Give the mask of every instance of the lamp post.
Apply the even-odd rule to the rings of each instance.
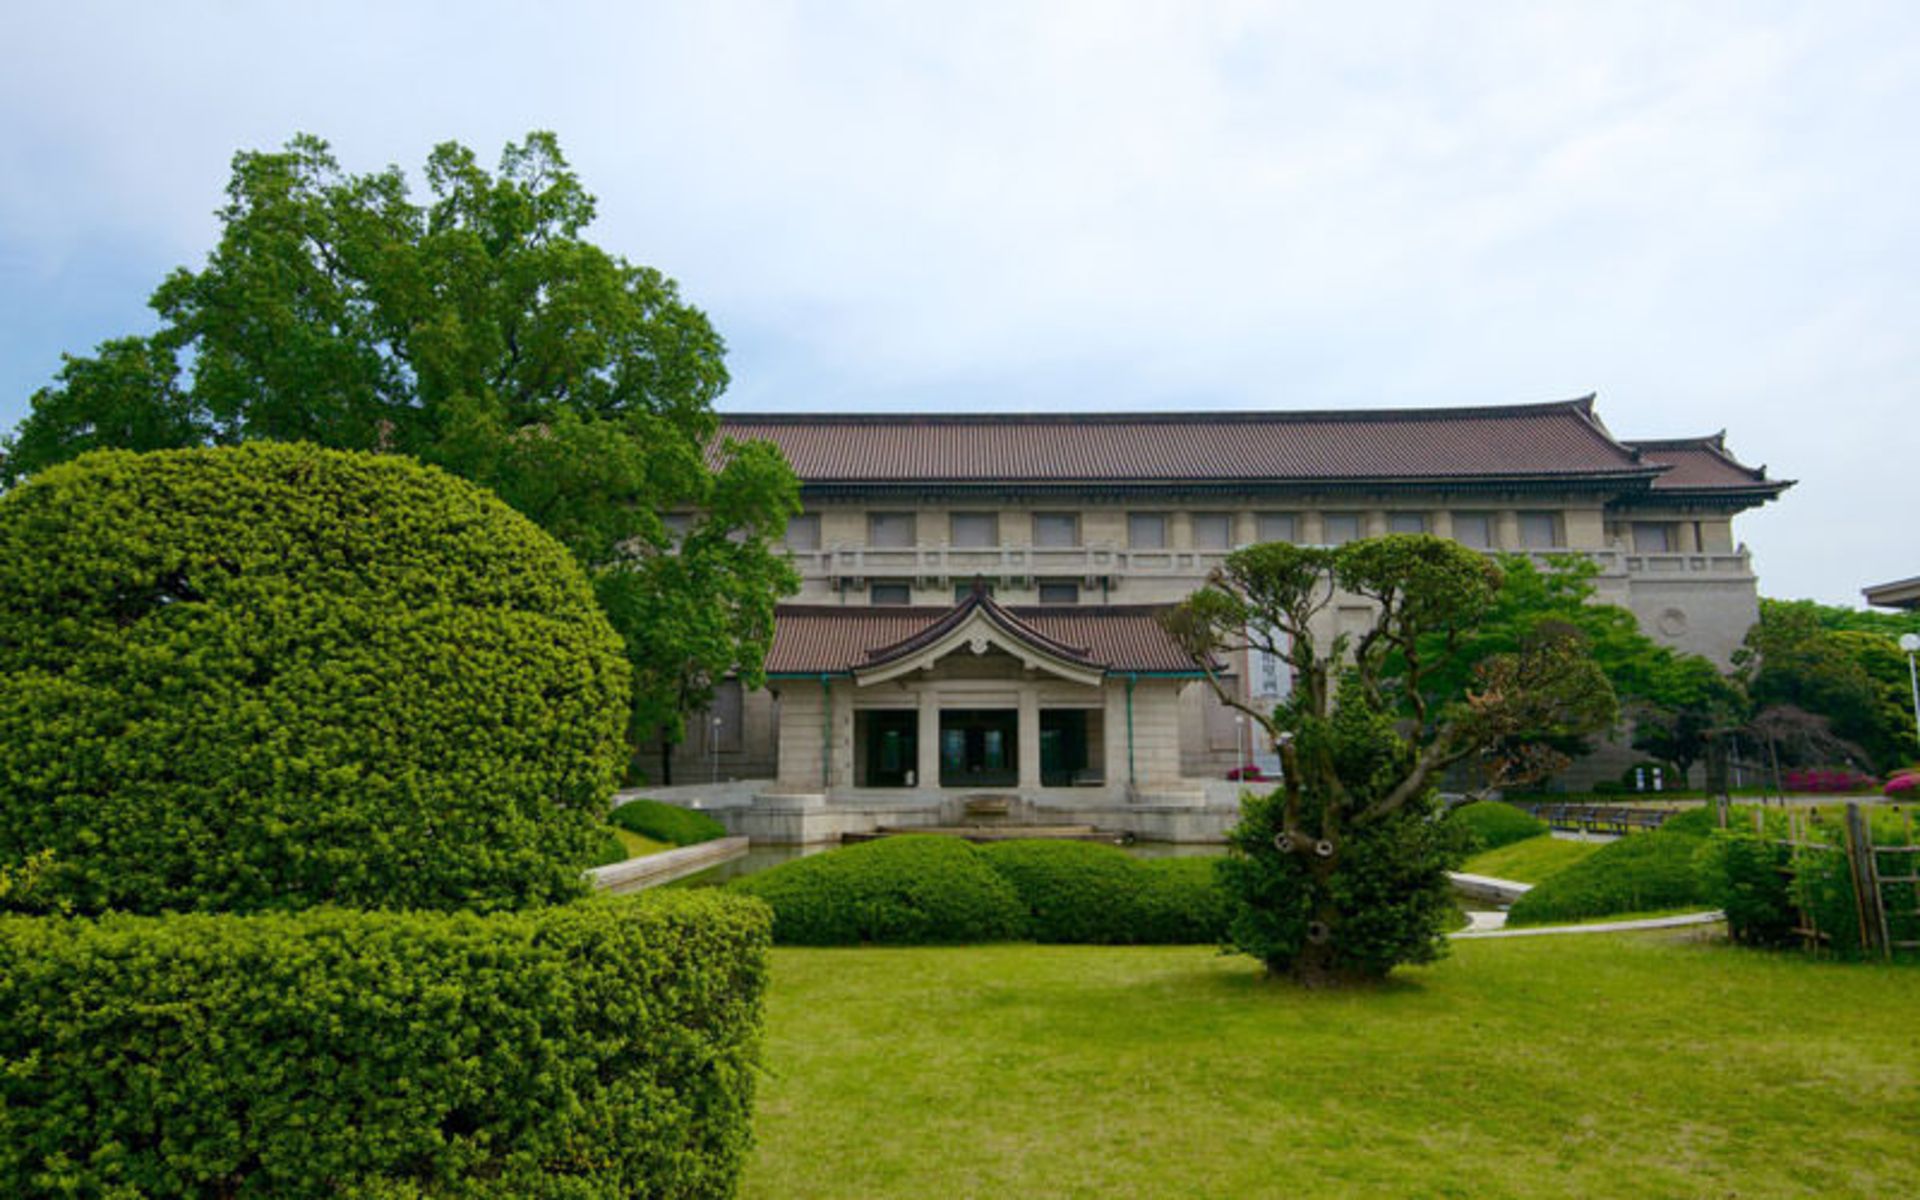
[[[1908,633],[1902,635],[1898,640],[1899,647],[1905,651],[1909,659],[1910,672],[1916,725],[1916,737],[1920,740],[1920,667],[1916,667],[1916,653],[1920,653],[1920,634]]]
[[[711,719],[710,740],[710,782],[718,783],[718,762],[720,734],[723,722],[722,716],[714,715]]]

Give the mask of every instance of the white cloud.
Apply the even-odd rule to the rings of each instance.
[[[0,382],[21,393],[70,350],[139,321],[145,290],[168,267],[204,253],[230,154],[307,130],[329,137],[350,166],[417,165],[433,142],[454,136],[486,154],[531,127],[554,127],[602,203],[601,241],[675,274],[731,338],[737,406],[1309,406],[1524,401],[1600,389],[1607,419],[1622,435],[1729,431],[1739,451],[1805,483],[1746,526],[1775,592],[1850,601],[1861,584],[1920,571],[1920,541],[1889,513],[1888,450],[1920,365],[1911,200],[1919,183],[1920,23],[1903,5],[1123,4],[920,5],[335,5],[296,13],[267,6],[25,5],[0,53],[0,327]]]

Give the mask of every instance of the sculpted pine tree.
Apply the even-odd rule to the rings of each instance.
[[[1536,631],[1514,651],[1482,658],[1464,689],[1431,687],[1464,652],[1475,622],[1491,609],[1502,583],[1501,571],[1485,557],[1442,538],[1394,534],[1330,549],[1266,543],[1231,554],[1201,591],[1170,612],[1165,623],[1223,701],[1257,721],[1280,751],[1283,785],[1269,795],[1247,794],[1222,872],[1241,903],[1229,935],[1234,946],[1308,987],[1380,978],[1400,963],[1431,961],[1444,952],[1444,929],[1453,909],[1445,872],[1465,852],[1458,829],[1439,818],[1436,783],[1449,766],[1471,762],[1491,784],[1518,782],[1563,763],[1551,745],[1612,724],[1617,707],[1612,690],[1572,629],[1550,625]],[[1233,656],[1249,647],[1279,657],[1292,669],[1293,694],[1271,712],[1241,700],[1225,674]],[[1365,631],[1323,639],[1320,631],[1336,593],[1365,600],[1373,618]]]
[[[427,201],[417,203],[398,167],[360,176],[343,171],[322,140],[298,136],[282,151],[236,155],[219,240],[200,271],[176,270],[152,295],[159,332],[104,343],[92,357],[68,357],[54,384],[33,396],[31,414],[0,447],[0,486],[99,447],[142,450],[266,441],[410,454],[489,488],[564,544],[588,570],[603,606],[626,642],[634,673],[633,734],[678,740],[682,712],[707,702],[714,683],[732,669],[756,685],[778,598],[798,585],[775,543],[798,504],[798,481],[771,445],[727,446],[709,460],[718,425],[711,405],[727,384],[723,339],[660,271],[629,262],[586,239],[596,208],[550,134],[536,133],[507,149],[491,174],[460,144],[440,145],[426,162]],[[693,514],[688,528],[668,528],[669,513]]]

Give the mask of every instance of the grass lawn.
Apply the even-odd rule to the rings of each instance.
[[[1920,969],[1834,965],[1730,947],[1688,931],[1460,943],[1441,965],[1403,971],[1383,990],[1314,995],[1262,982],[1252,961],[1201,948],[1002,946],[949,949],[776,950],[749,1197],[1192,1196],[1894,1196],[1920,1192]]]
[[[1551,875],[1584,859],[1601,848],[1606,843],[1595,841],[1575,841],[1542,835],[1484,852],[1469,859],[1461,869],[1465,872],[1525,883],[1538,883]]]
[[[670,843],[653,839],[616,826],[609,826],[612,832],[620,841],[626,850],[628,858],[644,856],[675,848]]]

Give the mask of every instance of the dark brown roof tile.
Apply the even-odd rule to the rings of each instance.
[[[769,440],[780,447],[804,482],[815,483],[1300,480],[1615,477],[1647,477],[1654,473],[1600,424],[1588,397],[1573,401],[1509,407],[1308,412],[1121,413],[1022,415],[724,415],[721,432],[734,440]]]
[[[766,661],[767,673],[778,676],[844,674],[912,651],[964,616],[975,603],[971,598],[953,607],[863,607],[828,605],[784,605],[777,610],[774,639]],[[995,606],[996,610],[1009,618],[1012,632],[1029,631],[1044,650],[1111,672],[1193,672],[1194,667],[1159,624],[1158,616],[1166,606]]]

